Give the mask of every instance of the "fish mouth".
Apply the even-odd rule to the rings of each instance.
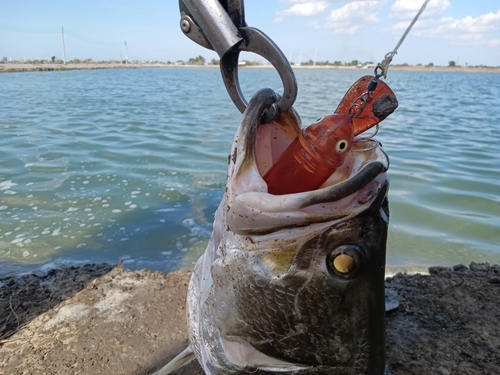
[[[389,167],[389,160],[380,143],[372,139],[355,138],[354,143],[344,162],[319,189],[299,193],[280,195],[269,194],[263,176],[297,135],[301,128],[300,118],[293,108],[281,114],[271,123],[261,125],[262,114],[279,98],[273,90],[265,89],[258,92],[250,101],[234,140],[229,162],[226,215],[228,228],[238,235],[263,235],[285,229],[305,227],[314,224],[324,224],[325,229],[333,221],[341,221],[357,215],[367,209],[387,182],[386,172]]]

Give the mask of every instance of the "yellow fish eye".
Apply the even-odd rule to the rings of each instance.
[[[356,267],[356,261],[350,256],[346,254],[339,254],[338,256],[334,258],[333,263],[334,269],[343,274],[346,274],[352,272]]]
[[[357,276],[361,272],[364,267],[366,257],[363,249],[361,246],[354,244],[349,244],[347,245],[342,245],[332,250],[326,257],[326,264],[329,271],[332,276],[336,276],[346,280],[351,280]]]
[[[343,139],[341,140],[339,140],[336,145],[336,152],[339,154],[346,152],[348,148],[349,143],[347,140]]]

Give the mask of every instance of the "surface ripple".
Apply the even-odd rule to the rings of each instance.
[[[228,97],[217,69],[124,69],[0,74],[0,132],[0,273],[18,269],[22,265],[50,262],[107,261],[122,259],[131,267],[167,270],[191,266],[203,250],[210,235],[213,215],[224,190],[228,151],[241,116]],[[500,74],[482,74],[390,71],[387,81],[398,97],[399,109],[382,123],[378,136],[391,159],[389,196],[391,212],[387,263],[397,266],[467,263],[473,261],[500,262],[500,151],[500,114],[497,108],[500,95]],[[333,111],[351,84],[369,71],[296,70],[300,93],[295,106],[301,115],[304,126]],[[241,69],[242,88],[248,98],[262,87],[270,87],[281,93],[281,85],[276,72],[266,69]]]

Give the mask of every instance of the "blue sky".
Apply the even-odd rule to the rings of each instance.
[[[62,57],[61,26],[65,28],[66,55],[68,60],[75,58],[100,60],[119,59],[125,56],[124,42],[127,40],[129,59],[174,61],[202,55],[207,59],[217,58],[216,53],[199,46],[183,35],[179,27],[178,0],[146,0],[142,1],[118,0],[90,0],[79,2],[56,0],[35,1],[19,0],[0,0],[0,56],[15,59],[46,59],[52,56]],[[272,38],[292,61],[297,62],[311,59],[336,61],[380,61],[386,53],[392,50],[419,7],[424,0],[245,0],[246,24],[262,30]],[[426,10],[400,49],[392,63],[447,65],[451,59],[459,64],[500,66],[500,0],[430,0]],[[260,60],[259,56],[245,56],[245,59]]]

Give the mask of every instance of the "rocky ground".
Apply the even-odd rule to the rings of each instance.
[[[157,369],[186,346],[185,295],[191,271],[178,271],[168,274],[146,271],[131,271],[107,265],[88,265],[83,267],[52,270],[47,273],[37,273],[15,278],[11,277],[0,279],[0,374],[115,374],[146,375]],[[400,301],[399,308],[387,314],[387,364],[394,375],[425,374],[451,375],[500,374],[500,267],[472,263],[469,267],[431,268],[429,275],[408,275],[399,273],[386,280],[387,295]],[[193,363],[176,374],[202,374],[197,364]]]

